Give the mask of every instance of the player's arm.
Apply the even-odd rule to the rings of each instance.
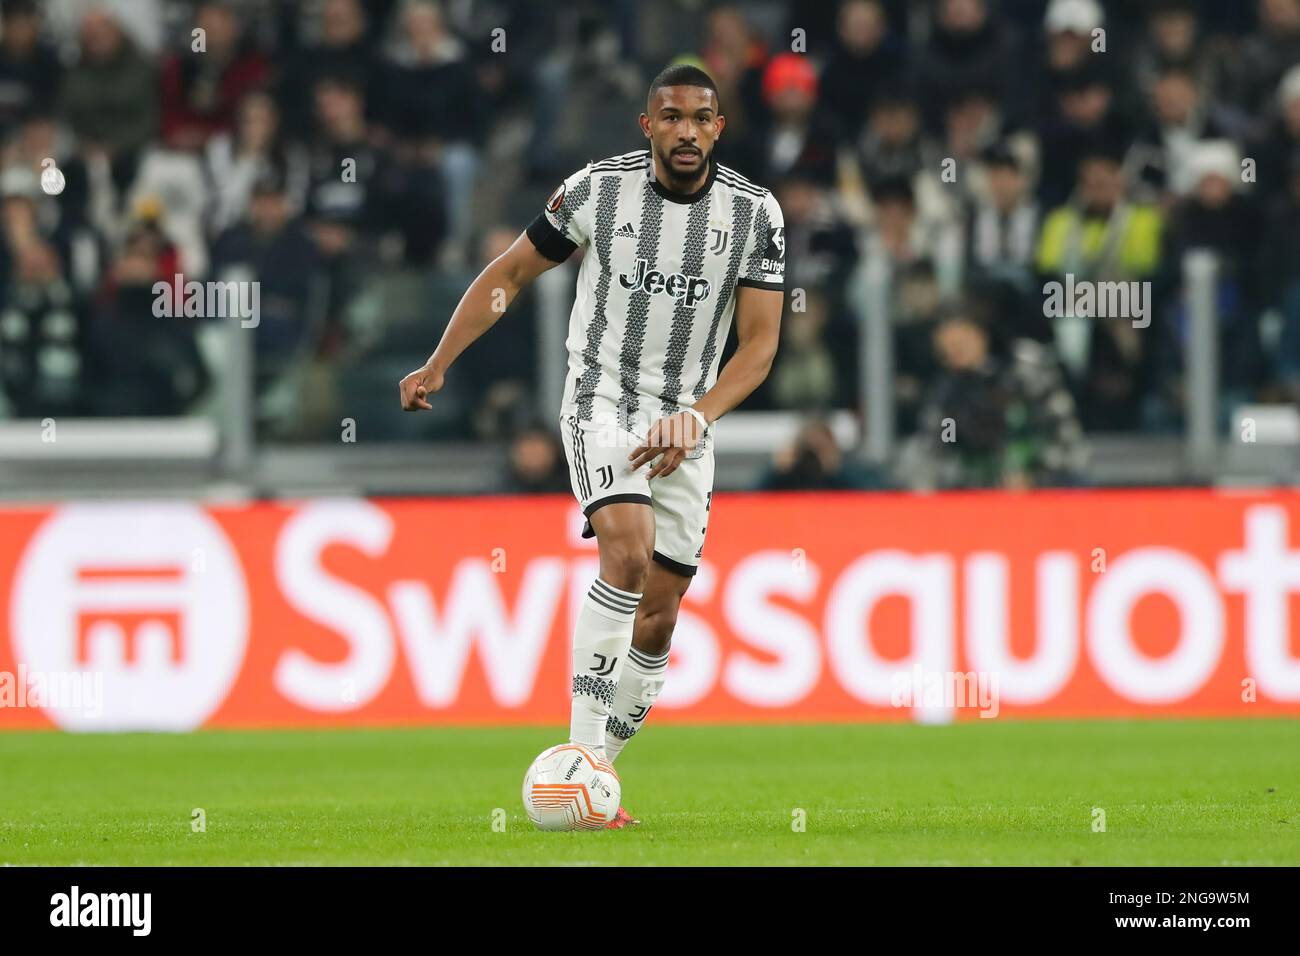
[[[735,319],[738,343],[737,350],[721,370],[715,384],[692,407],[709,425],[738,405],[764,381],[770,369],[778,347],[783,300],[783,291],[739,285],[736,291]],[[629,457],[633,470],[660,456],[647,478],[671,474],[703,436],[704,427],[694,415],[685,411],[659,420],[652,426],[643,442]]]
[[[403,410],[430,409],[427,396],[442,389],[446,372],[465,349],[492,327],[522,288],[542,274],[561,263],[541,254],[526,233],[521,233],[509,249],[486,267],[471,284],[459,302],[437,347],[424,366],[408,374],[399,384]]]
[[[763,383],[769,372],[778,347],[784,294],[782,291],[741,285],[736,290],[735,317],[738,343],[736,351],[720,371],[716,383],[693,406],[710,424],[737,406]]]

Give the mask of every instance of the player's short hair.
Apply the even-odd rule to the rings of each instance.
[[[661,88],[675,86],[692,86],[711,90],[718,105],[718,112],[721,112],[720,100],[716,84],[709,74],[698,67],[688,64],[675,64],[666,68],[655,77],[650,86],[647,97],[647,102],[653,99],[655,95]]]

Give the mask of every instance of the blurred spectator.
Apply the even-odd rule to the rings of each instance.
[[[861,161],[865,178],[870,185],[883,179],[903,177],[911,178],[937,157],[937,150],[931,148],[924,137],[919,106],[914,97],[901,87],[887,86],[875,93],[870,103],[867,123],[860,142]]]
[[[268,67],[265,57],[244,37],[232,11],[220,2],[204,2],[198,6],[194,22],[203,33],[203,48],[195,51],[187,34],[185,52],[171,55],[164,60],[162,70],[162,107],[161,130],[164,143],[172,148],[192,150],[202,147],[212,135],[232,129],[239,101],[264,81]]]
[[[1036,110],[1040,117],[1050,117],[1055,111],[1061,95],[1072,77],[1089,69],[1099,69],[1098,64],[1104,62],[1093,50],[1095,31],[1105,27],[1105,11],[1096,0],[1052,0],[1046,11],[1043,26],[1046,37],[1045,67],[1039,86]]]
[[[1071,74],[1062,81],[1056,114],[1046,120],[1040,129],[1041,143],[1041,175],[1038,193],[1040,202],[1046,209],[1065,202],[1077,181],[1080,157],[1090,152],[1104,151],[1121,153],[1130,146],[1132,139],[1131,123],[1119,112],[1112,87],[1099,69],[1090,67]]]
[[[294,209],[301,212],[307,189],[307,156],[300,146],[286,141],[282,134],[279,109],[268,93],[257,91],[246,96],[239,105],[234,130],[211,137],[206,146],[207,173],[214,193],[209,225],[213,233],[219,233],[243,220],[249,211],[255,182],[262,177],[273,174],[283,180],[285,193]]]
[[[826,118],[826,126],[835,129],[839,142],[850,142],[855,140],[865,120],[868,100],[865,94],[899,78],[906,68],[906,49],[892,33],[881,0],[847,0],[839,7],[833,51],[820,77],[819,110]]]
[[[921,260],[902,269],[895,275],[892,304],[894,375],[894,405],[897,430],[902,434],[910,434],[917,426],[920,404],[927,383],[933,379],[938,370],[933,351],[932,338],[945,302],[931,261]]]
[[[535,422],[519,430],[512,440],[509,455],[509,470],[503,491],[507,493],[529,494],[569,492],[571,487],[564,453],[554,429]]]
[[[769,389],[777,407],[806,412],[830,410],[836,400],[843,397],[837,393],[835,361],[825,337],[828,315],[827,303],[821,295],[808,296],[803,310],[787,310],[782,322],[781,344],[769,375]]]
[[[1005,360],[991,353],[989,331],[964,310],[951,312],[938,326],[933,343],[943,371],[927,393],[916,438],[907,453],[905,473],[914,488],[1023,488],[1072,483],[1086,464],[1087,452],[1070,393],[1064,386],[1050,351],[1033,342],[1018,339]]]
[[[946,187],[937,176],[943,158],[940,148],[924,133],[919,104],[908,90],[899,86],[888,86],[880,91],[871,102],[867,123],[858,144],[861,170],[869,192],[882,182],[906,180],[911,186],[918,210],[925,219],[942,217],[952,208]]]
[[[754,155],[746,172],[761,182],[768,182],[796,171],[827,185],[833,181],[835,173],[834,135],[821,114],[815,110],[817,99],[817,77],[810,60],[797,54],[783,53],[770,60],[763,74],[763,97],[769,113],[764,122],[751,130],[748,148]]]
[[[873,225],[865,232],[863,253],[868,261],[884,261],[897,270],[922,260],[928,261],[932,265],[941,290],[946,294],[953,292],[960,278],[960,232],[956,223],[943,219],[921,217],[912,183],[902,178],[882,181],[875,186],[872,192],[875,216]]]
[[[1039,207],[1031,193],[1023,161],[1008,147],[999,144],[984,153],[985,187],[983,195],[969,200],[963,215],[962,258],[967,289],[997,301],[997,309],[1009,331],[1014,335],[1050,341],[1050,329],[1046,329],[1041,312],[1034,260],[1041,216]]]
[[[856,261],[855,237],[852,229],[840,216],[832,192],[824,189],[814,178],[802,171],[796,171],[775,185],[774,190],[784,216],[787,266],[786,278],[789,288],[821,288],[839,302],[845,282]]]
[[[141,153],[158,134],[160,94],[157,66],[142,53],[124,33],[112,15],[99,8],[92,8],[81,22],[81,56],[68,73],[62,92],[61,111],[86,148],[105,153],[111,164],[113,181],[119,189],[125,189],[134,176]]]
[[[417,0],[404,7],[401,13],[402,40],[388,63],[377,110],[379,119],[393,139],[398,159],[406,165],[426,169],[426,175],[442,175],[445,185],[443,202],[450,237],[458,243],[465,241],[470,225],[469,211],[478,164],[476,145],[483,135],[483,114],[467,105],[475,102],[478,93],[461,43],[447,32],[440,10],[434,3]]]
[[[498,348],[467,351],[460,360],[464,363],[463,383],[472,390],[468,402],[474,410],[473,423],[476,436],[484,439],[503,439],[514,431],[521,419],[532,417],[536,411],[536,390],[538,360],[537,293],[533,284],[520,291],[492,334],[503,344]],[[503,254],[518,237],[516,229],[499,226],[487,231],[481,241],[476,269],[481,269]]]
[[[748,177],[762,176],[761,158],[754,154],[759,148],[766,109],[763,90],[765,65],[768,61],[767,49],[746,21],[743,13],[734,6],[723,5],[712,10],[708,16],[704,41],[700,51],[701,65],[716,82],[723,111],[727,119],[727,131],[718,141],[717,154],[719,162],[732,166]]]
[[[377,69],[365,10],[359,0],[325,0],[320,7],[319,41],[299,50],[277,69],[277,96],[287,128],[296,137],[306,138],[310,134],[319,84],[324,78],[345,78],[349,86],[356,89],[363,105],[371,85],[375,82]]]
[[[1282,325],[1275,352],[1276,373],[1279,381],[1292,401],[1300,404],[1300,270],[1296,270],[1296,263],[1300,263],[1300,148],[1290,160],[1287,194],[1275,200],[1270,213],[1265,238],[1261,245],[1261,257],[1258,283],[1265,305],[1280,310]]]
[[[1260,113],[1266,110],[1281,78],[1285,72],[1300,62],[1300,0],[1258,0],[1259,31],[1246,38],[1239,55],[1233,60],[1236,68],[1232,81],[1232,99],[1252,113]]]
[[[12,250],[13,264],[0,307],[0,382],[12,416],[40,418],[48,416],[84,414],[92,408],[92,396],[88,389],[93,363],[90,355],[85,308],[64,276],[59,256],[49,244],[35,237]],[[13,221],[9,206],[27,200],[7,199],[5,213],[6,227]]]
[[[1134,53],[1133,86],[1138,97],[1147,98],[1165,67],[1177,66],[1184,68],[1192,77],[1201,97],[1208,100],[1216,99],[1229,91],[1223,89],[1225,70],[1223,51],[1214,47],[1204,35],[1199,11],[1194,0],[1156,0],[1149,10],[1146,33]]]
[[[144,218],[133,227],[115,261],[96,304],[93,326],[94,351],[98,358],[94,379],[103,384],[95,393],[95,412],[109,416],[171,416],[185,413],[209,385],[209,374],[197,347],[195,320],[176,313],[182,312],[183,290],[175,286],[173,278],[178,271],[178,255],[156,220]],[[172,318],[156,317],[154,284],[160,282],[168,284],[162,296],[172,296]]]
[[[1269,111],[1261,134],[1253,145],[1252,155],[1258,157],[1257,172],[1260,191],[1267,195],[1279,195],[1286,191],[1290,159],[1300,145],[1300,63],[1296,63],[1280,81],[1276,95],[1276,105]]]
[[[847,461],[829,425],[817,418],[802,424],[794,443],[776,452],[769,470],[759,486],[765,490],[785,491],[800,490],[841,490],[870,487],[877,484],[873,477],[859,467]]]
[[[996,100],[988,91],[972,88],[957,95],[946,106],[943,116],[944,140],[942,150],[945,160],[952,159],[955,183],[950,184],[950,192],[955,193],[954,204],[959,207],[961,203],[986,188],[987,170],[984,165],[985,154],[992,147],[1006,140],[1008,131],[1005,126]]]
[[[296,360],[306,357],[316,346],[323,329],[324,300],[319,287],[322,280],[319,255],[302,220],[294,217],[283,179],[274,171],[267,171],[253,185],[248,218],[224,231],[213,248],[214,274],[221,281],[257,281],[259,285],[259,321],[255,331],[256,381],[259,394],[264,393]]]
[[[931,129],[939,129],[941,122],[941,107],[962,91],[979,88],[994,91],[1010,115],[1019,117],[1023,111],[1023,91],[1015,70],[1008,67],[1021,61],[1020,43],[1009,23],[991,16],[988,0],[935,0],[935,16],[928,43],[921,56],[922,101],[930,112],[926,119]]]
[[[1071,202],[1050,212],[1044,224],[1036,257],[1037,270],[1045,277],[1099,282],[1151,280],[1160,264],[1163,223],[1161,213],[1153,207],[1130,204],[1127,200],[1128,182],[1118,155],[1093,151],[1080,162],[1078,191]],[[1131,317],[1092,318],[1067,314],[1053,318],[1055,347],[1074,388],[1086,428],[1113,430],[1137,427],[1145,388],[1152,382],[1152,361],[1156,356],[1152,330],[1135,328]]]
[[[1232,403],[1253,397],[1252,384],[1261,381],[1265,371],[1258,319],[1262,303],[1256,281],[1264,222],[1255,203],[1241,191],[1240,158],[1234,143],[1224,141],[1200,143],[1187,158],[1187,196],[1174,211],[1167,230],[1165,261],[1171,287],[1180,288],[1174,327],[1179,353],[1186,347],[1189,320],[1185,289],[1181,289],[1184,256],[1192,250],[1208,250],[1216,253],[1220,376],[1224,399]]]
[[[322,77],[315,87],[316,136],[311,148],[307,209],[314,216],[351,225],[353,229],[378,236],[388,225],[383,199],[392,163],[387,153],[368,140],[362,87],[352,77],[342,75]]]
[[[90,186],[86,165],[73,151],[72,138],[62,135],[51,114],[32,111],[4,145],[1,159],[0,190],[6,196],[21,196],[28,201],[33,230],[53,245],[66,277],[82,295],[87,294],[98,285],[101,262],[101,244],[88,222]],[[64,176],[64,191],[57,196],[47,195],[39,186],[39,177],[51,160]]]
[[[964,259],[968,273],[975,277],[1006,281],[1022,293],[1028,293],[1033,283],[1033,264],[1040,217],[1039,207],[1030,193],[1029,182],[1022,160],[1006,146],[999,144],[985,151],[986,193],[984,197],[971,199],[965,210]]]
[[[1130,161],[1141,168],[1144,181],[1160,195],[1185,190],[1188,158],[1200,140],[1228,137],[1234,132],[1231,118],[1225,115],[1212,100],[1207,101],[1191,70],[1183,65],[1174,64],[1162,67],[1152,88],[1150,120],[1137,137]]]
[[[40,39],[41,20],[39,7],[31,0],[8,0],[0,13],[0,137],[7,136],[22,118],[37,112],[47,113],[57,99],[62,81],[63,69],[55,51]]]

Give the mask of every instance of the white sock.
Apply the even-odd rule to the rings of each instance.
[[[617,691],[619,676],[631,645],[636,608],[642,594],[617,589],[597,578],[585,598],[578,618],[574,639],[570,742],[583,744],[604,754],[606,723]]]
[[[668,651],[659,656],[651,656],[630,646],[621,674],[611,713],[606,725],[606,754],[612,762],[631,738],[640,728],[664,685]]]

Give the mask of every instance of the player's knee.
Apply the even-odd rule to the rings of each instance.
[[[645,549],[632,542],[602,545],[600,558],[601,578],[614,587],[639,594],[643,591],[649,566],[649,556]]]

